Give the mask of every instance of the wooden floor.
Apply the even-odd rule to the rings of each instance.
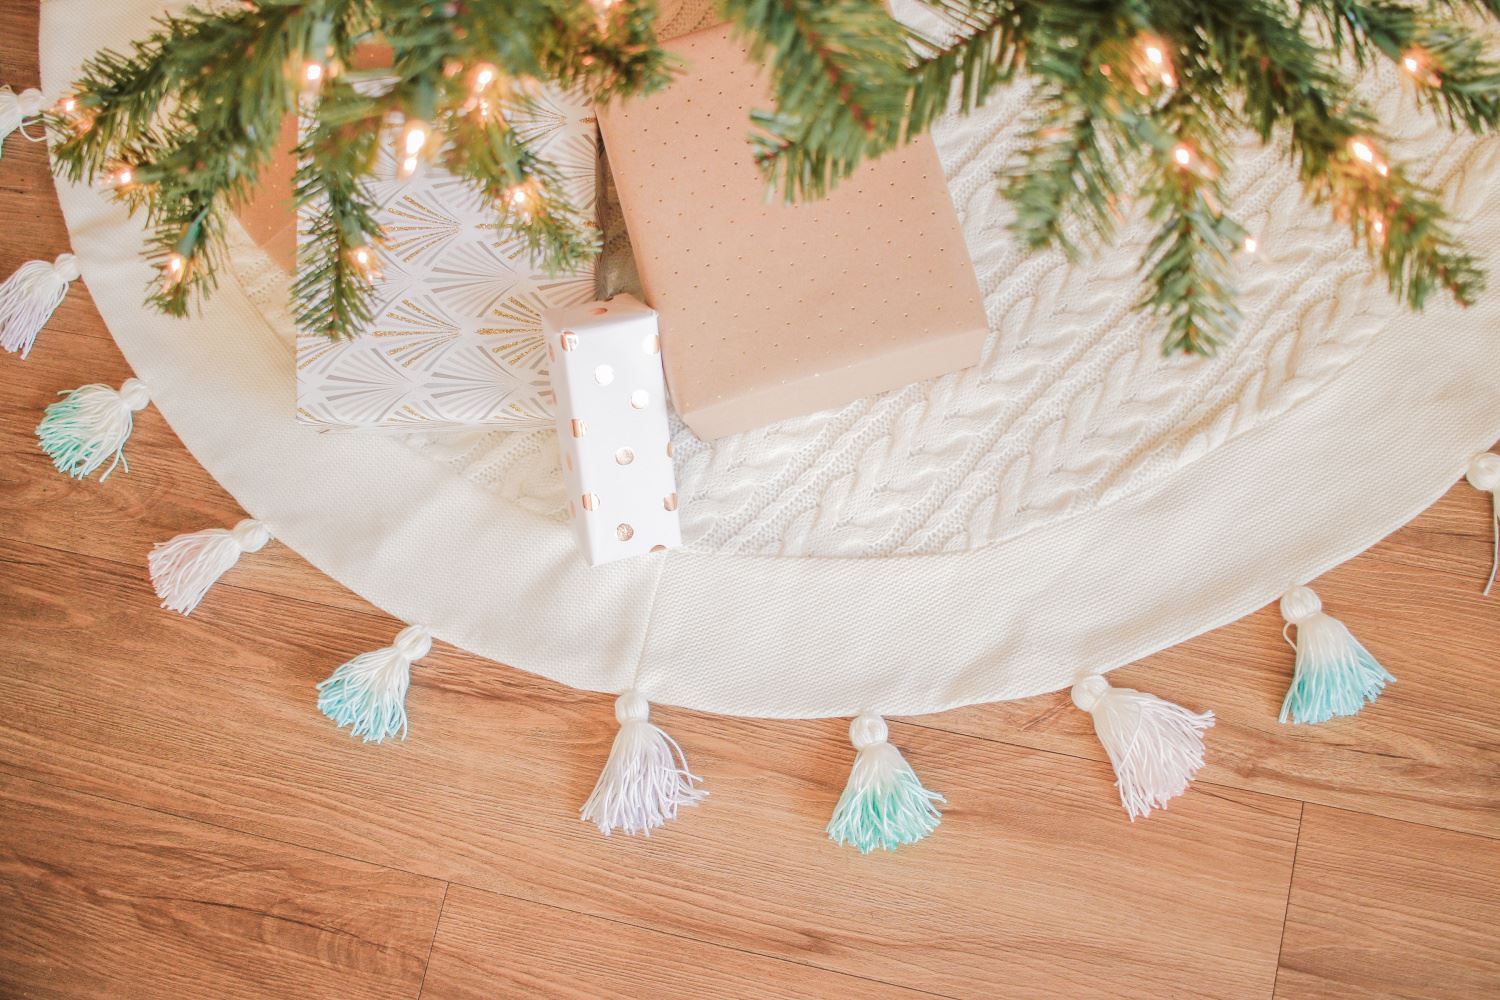
[[[506,996],[857,997],[1500,996],[1500,600],[1479,597],[1490,554],[1488,500],[1461,484],[1413,524],[1316,584],[1324,600],[1401,679],[1360,717],[1307,730],[1274,721],[1290,664],[1275,607],[1119,672],[1118,680],[1218,714],[1201,780],[1166,813],[1128,823],[1088,720],[1061,695],[892,722],[893,740],[950,804],[937,835],[896,855],[863,857],[828,843],[820,833],[850,767],[844,722],[744,722],[660,708],[657,715],[708,781],[713,797],[650,839],[603,838],[575,818],[616,731],[609,698],[564,689],[442,646],[414,672],[409,743],[364,747],[315,712],[313,684],[352,653],[384,644],[399,626],[274,543],[231,573],[189,620],[155,609],[143,566],[148,546],[184,530],[233,523],[242,512],[185,451],[152,408],[139,415],[130,474],[76,484],[51,471],[31,432],[56,390],[130,375],[79,282],[27,362],[0,354],[0,790],[0,994],[7,996],[415,997]],[[12,137],[0,162],[0,273],[68,247],[39,147]],[[0,0],[0,81],[36,83],[34,4]]]

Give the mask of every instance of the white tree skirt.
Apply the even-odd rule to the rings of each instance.
[[[977,369],[708,445],[679,429],[675,439],[687,549],[594,569],[585,567],[563,522],[554,448],[547,434],[396,437],[317,433],[294,423],[293,333],[281,310],[259,305],[278,284],[247,257],[196,317],[170,321],[141,305],[154,271],[138,257],[142,227],[96,191],[60,184],[59,195],[88,289],[118,344],[189,451],[276,537],[343,584],[404,621],[428,625],[441,639],[575,687],[614,691],[636,685],[652,700],[736,715],[796,717],[927,711],[1054,690],[1086,671],[1112,668],[1244,615],[1374,543],[1434,501],[1500,432],[1500,289],[1467,311],[1441,301],[1417,317],[1399,309],[1325,211],[1302,204],[1293,171],[1273,152],[1245,145],[1231,183],[1235,204],[1262,249],[1241,261],[1243,332],[1213,360],[1162,359],[1159,329],[1128,310],[1138,291],[1139,226],[1126,227],[1123,248],[1073,266],[1054,253],[1025,258],[1009,242],[992,171],[1015,147],[1024,97],[1019,91],[966,121],[944,123],[936,136],[995,331]],[[1452,135],[1426,123],[1394,76],[1368,81],[1385,123],[1450,198],[1464,235],[1500,280],[1500,144]],[[40,52],[46,93],[61,94],[88,54],[141,36],[158,3],[49,0],[43,3]]]

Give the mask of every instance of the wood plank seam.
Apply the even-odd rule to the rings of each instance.
[[[1298,815],[1297,836],[1293,846],[1293,853],[1288,881],[1285,903],[1283,911],[1281,934],[1278,944],[1276,969],[1271,988],[1271,999],[1275,1000],[1277,984],[1282,966],[1292,894],[1296,876],[1297,855],[1300,847],[1303,833],[1303,823],[1306,812],[1306,802],[1304,801]]]
[[[416,1000],[421,1000],[426,983],[427,975],[430,968],[434,944],[441,929],[443,916],[446,906],[448,896],[452,883],[444,880],[443,893],[439,903],[438,911],[424,962],[423,971],[416,996]]]

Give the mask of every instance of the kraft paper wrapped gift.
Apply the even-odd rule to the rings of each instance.
[[[658,311],[668,385],[675,409],[699,438],[711,439],[843,404],[858,398],[971,366],[977,362],[988,329],[979,289],[935,151],[925,137],[862,166],[823,200],[790,205],[768,198],[749,143],[751,109],[772,107],[769,85],[725,25],[696,32],[667,43],[687,64],[686,72],[663,92],[598,109],[603,137],[647,305]]]

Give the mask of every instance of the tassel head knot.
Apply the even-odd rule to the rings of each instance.
[[[242,553],[251,553],[259,551],[268,543],[271,537],[270,532],[262,522],[252,519],[246,519],[239,522],[231,531],[230,535]]]
[[[849,733],[851,744],[859,751],[888,741],[889,735],[888,726],[880,715],[869,713],[865,713],[856,717],[850,724]]]
[[[392,644],[395,649],[408,661],[414,661],[422,659],[430,652],[433,642],[431,634],[425,627],[418,625],[412,625],[402,630],[396,637]]]
[[[1070,693],[1073,704],[1080,710],[1091,713],[1109,691],[1111,687],[1105,678],[1099,675],[1092,675],[1079,679],[1072,687]]]
[[[636,690],[628,690],[619,696],[615,703],[615,712],[617,720],[622,726],[632,723],[644,723],[649,721],[650,713],[650,706],[648,700]]]
[[[44,94],[36,88],[28,88],[16,95],[16,108],[24,117],[29,118],[36,116],[41,112],[44,101]]]
[[[1285,621],[1291,624],[1298,624],[1322,612],[1321,601],[1315,592],[1306,587],[1295,587],[1282,596],[1280,602],[1280,611]]]
[[[127,378],[118,391],[121,402],[131,411],[136,412],[142,410],[150,403],[149,391],[144,382],[135,378]]]
[[[52,265],[52,271],[55,277],[64,283],[70,283],[80,277],[80,272],[75,255],[68,253],[63,253],[58,256]]]
[[[1485,452],[1473,457],[1466,470],[1466,478],[1470,485],[1483,492],[1495,493],[1500,490],[1500,455],[1490,452]]]

